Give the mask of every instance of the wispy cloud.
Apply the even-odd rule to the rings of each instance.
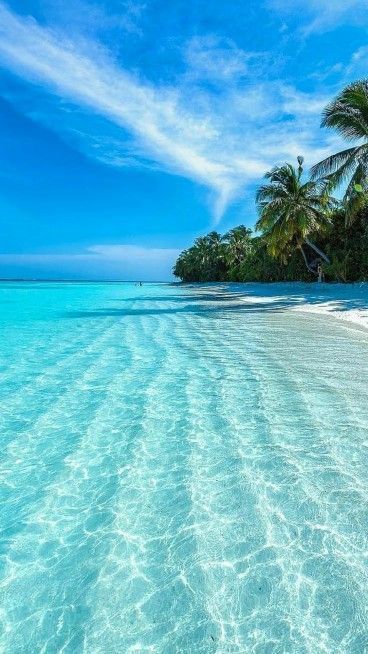
[[[106,261],[123,262],[142,260],[146,262],[161,261],[175,258],[181,251],[174,248],[152,248],[141,246],[121,244],[115,244],[111,245],[105,244],[103,245],[92,245],[88,247],[83,252],[51,253],[26,253],[6,254],[0,253],[0,263],[6,263],[10,262],[29,263],[47,263],[57,261]]]
[[[282,95],[284,100],[284,104],[283,106],[285,111],[295,116],[300,115],[315,115],[319,116],[329,100],[329,96],[320,94],[310,95],[306,93],[296,91],[293,87],[285,86],[282,90]]]
[[[31,82],[41,85],[52,93],[107,120],[122,131],[122,138],[100,139],[89,133],[88,120],[84,130],[85,138],[90,138],[94,156],[114,166],[145,164],[158,167],[170,173],[180,175],[212,189],[215,218],[219,219],[227,205],[247,184],[255,182],[274,163],[300,153],[311,157],[310,164],[329,150],[330,142],[322,142],[318,127],[320,110],[326,99],[301,93],[279,81],[261,80],[259,67],[264,53],[246,53],[230,41],[222,41],[210,36],[188,41],[185,57],[187,68],[177,79],[175,86],[154,85],[122,68],[110,55],[95,42],[68,39],[63,34],[41,26],[33,19],[16,16],[0,2],[0,62],[10,70]],[[216,79],[222,83],[215,91],[208,82]],[[129,135],[129,145],[123,138],[123,132]]]
[[[351,81],[351,79],[366,78],[367,76],[368,49],[368,46],[362,46],[354,52],[348,65],[344,67],[344,75],[345,79]]]
[[[367,16],[367,6],[365,2],[361,0],[307,0],[295,0],[291,3],[290,0],[268,0],[266,4],[279,12],[286,14],[298,14],[300,21],[300,10],[302,14],[301,31],[306,35],[314,33],[321,33],[333,29],[343,22],[350,24],[362,24],[362,18]]]
[[[208,80],[212,82],[225,83],[236,83],[241,79],[245,79],[254,68],[255,64],[263,59],[263,53],[247,52],[237,46],[231,39],[225,38],[221,38],[216,35],[209,34],[201,36],[195,36],[187,42],[184,51],[184,58],[188,65],[187,76],[190,79]]]
[[[223,157],[216,157],[205,146],[219,135],[209,121],[197,119],[178,106],[179,100],[174,91],[156,88],[139,82],[109,59],[105,53],[95,49],[93,59],[79,50],[74,43],[60,40],[59,36],[29,20],[21,19],[0,5],[0,50],[3,61],[13,70],[32,81],[47,84],[51,90],[104,116],[132,132],[137,140],[137,146],[142,148],[148,156],[175,172],[207,185],[218,192],[222,204],[234,191],[240,180],[236,180],[237,172]]]
[[[149,271],[150,276],[158,279],[170,279],[173,265],[181,250],[170,248],[154,248],[125,244],[103,245],[92,245],[80,252],[48,253],[38,253],[0,254],[0,271],[9,268],[13,270],[21,269],[27,270],[30,275],[33,268],[42,274],[56,271],[60,275],[64,272],[77,274],[80,276],[97,278],[101,276],[111,278],[142,278]]]
[[[318,68],[308,77],[326,84],[329,79],[329,100],[341,90],[346,85],[356,80],[366,78],[367,76],[368,46],[364,45],[353,52],[348,59],[343,62],[341,61],[336,62],[331,65]]]

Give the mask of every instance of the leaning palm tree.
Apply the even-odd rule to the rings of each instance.
[[[318,248],[309,238],[311,234],[320,231],[329,223],[328,213],[334,205],[334,201],[327,194],[325,184],[310,180],[303,183],[303,157],[297,157],[298,167],[287,164],[275,167],[265,176],[270,182],[262,186],[257,193],[256,200],[259,213],[259,218],[256,224],[256,229],[262,232],[270,254],[281,259],[285,262],[295,247],[301,252],[305,263],[310,272],[316,273],[315,266],[308,262],[308,258],[305,250],[307,246],[320,258],[329,263],[327,255]]]
[[[345,138],[351,141],[358,140],[359,142],[351,147],[330,156],[311,168],[312,179],[324,178],[330,182],[330,188],[336,188],[343,183],[348,182],[344,197],[344,203],[347,210],[347,216],[350,220],[365,200],[365,193],[368,189],[368,80],[362,80],[353,83],[345,88],[332,102],[328,104],[323,113],[322,127],[334,128]]]

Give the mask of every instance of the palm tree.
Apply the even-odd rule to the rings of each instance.
[[[222,240],[221,234],[220,234],[216,231],[212,231],[205,237],[204,237],[207,241],[208,244],[211,249],[216,255],[221,257],[223,253]]]
[[[279,258],[285,262],[294,247],[299,249],[309,270],[313,273],[317,272],[308,261],[305,249],[306,244],[321,258],[329,264],[329,258],[308,238],[311,234],[319,231],[329,223],[328,212],[335,203],[327,194],[325,187],[321,182],[311,181],[302,182],[303,166],[303,157],[297,157],[298,167],[287,164],[275,167],[264,176],[270,181],[258,190],[256,198],[257,205],[260,216],[256,224],[256,229],[262,231],[270,254]]]
[[[173,270],[175,275],[186,281],[220,281],[226,277],[225,245],[223,244],[221,235],[214,231],[205,236],[199,237],[195,240],[194,245],[180,254]]]
[[[250,253],[252,246],[251,238],[252,230],[242,225],[241,225],[232,229],[223,236],[223,240],[226,244],[226,256],[230,269],[240,265],[247,255]]]
[[[178,277],[186,281],[197,281],[200,277],[200,272],[199,274],[200,267],[196,253],[193,247],[192,247],[181,252],[178,258],[175,263],[173,270],[173,274]]]
[[[217,259],[221,259],[223,255],[222,248],[222,242],[221,235],[215,231],[211,231],[208,235],[199,237],[194,241],[194,247],[197,251],[197,255],[202,261],[204,267],[208,266],[209,264]]]
[[[349,140],[357,140],[361,141],[351,147],[330,156],[311,168],[312,179],[323,178],[330,182],[330,189],[335,188],[344,182],[348,182],[344,197],[344,203],[347,209],[347,215],[350,220],[365,201],[365,193],[368,189],[368,80],[362,80],[353,83],[345,88],[332,102],[328,104],[323,113],[322,127],[334,128],[345,138]]]
[[[199,261],[200,261],[203,266],[207,264],[209,259],[211,255],[211,246],[206,236],[201,236],[196,239],[194,243],[194,248]]]

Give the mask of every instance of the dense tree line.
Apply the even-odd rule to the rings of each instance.
[[[316,275],[307,269],[302,258],[297,250],[292,250],[285,261],[271,255],[268,251],[267,243],[264,238],[252,236],[252,230],[240,225],[231,232],[238,230],[245,234],[237,241],[234,258],[234,243],[228,233],[222,236],[215,231],[196,240],[194,245],[181,253],[174,267],[174,275],[186,282],[229,281],[264,281],[268,282],[281,281],[315,281]],[[368,280],[368,211],[362,210],[352,226],[346,225],[344,211],[337,210],[328,229],[323,236],[319,235],[318,244],[328,255],[329,263],[323,263],[324,274],[327,281],[351,282]]]
[[[327,158],[312,168],[310,177],[306,179],[302,157],[297,157],[297,166],[288,163],[275,167],[265,175],[265,182],[257,192],[256,201],[259,216],[256,226],[256,235],[248,228],[242,225],[222,235],[215,231],[196,240],[193,246],[181,253],[174,267],[174,275],[185,281],[310,281],[323,275],[327,280],[348,282],[368,279],[368,79],[351,84],[326,107],[321,125],[335,129],[347,140],[358,140],[357,144]],[[331,194],[344,183],[345,187],[344,198],[338,202]]]

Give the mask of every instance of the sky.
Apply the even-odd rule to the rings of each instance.
[[[255,225],[255,191],[267,169],[303,154],[307,168],[343,145],[336,132],[320,128],[322,108],[348,83],[367,75],[368,43],[368,3],[364,0],[233,0],[229,2],[194,0],[66,0],[0,0],[0,277],[87,279],[168,280],[177,254],[199,235],[214,229],[224,232],[236,224]]]

